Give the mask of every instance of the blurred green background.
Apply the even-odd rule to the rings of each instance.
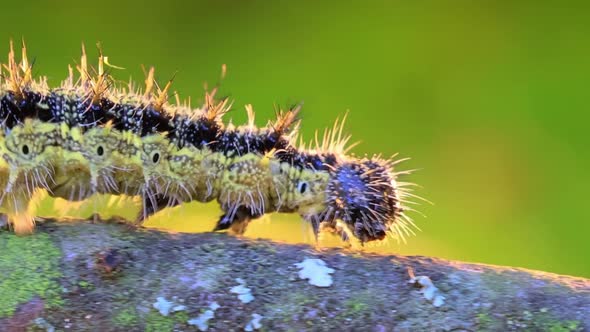
[[[193,104],[201,100],[204,82],[217,83],[222,64],[227,64],[228,73],[220,92],[235,99],[234,110],[228,115],[238,124],[245,120],[244,104],[253,103],[260,126],[274,115],[273,104],[285,106],[304,100],[302,137],[312,139],[314,131],[330,125],[336,117],[350,110],[346,130],[363,143],[353,149],[356,154],[380,153],[413,158],[400,167],[421,170],[404,179],[423,185],[418,193],[436,204],[419,208],[428,218],[413,214],[422,231],[403,245],[392,241],[369,249],[383,252],[426,255],[495,264],[510,265],[590,277],[589,140],[590,18],[588,5],[542,1],[326,1],[282,1],[132,2],[107,0],[98,2],[62,1],[3,2],[1,38],[7,53],[9,38],[26,38],[30,57],[35,59],[35,72],[49,77],[54,85],[67,75],[66,65],[78,60],[81,42],[85,42],[91,56],[96,57],[95,42],[100,41],[113,64],[127,68],[113,73],[118,79],[144,81],[141,65],[156,66],[159,82],[165,82],[178,71],[173,85],[182,97],[192,96]],[[213,206],[194,204],[164,213],[149,224],[181,231],[201,231],[210,229],[219,211]],[[275,215],[253,224],[246,235],[290,242],[313,242],[309,230],[298,217]]]

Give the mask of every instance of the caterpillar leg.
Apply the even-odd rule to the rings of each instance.
[[[26,212],[18,213],[11,216],[12,222],[14,228],[14,232],[19,235],[31,234],[35,228],[35,224],[34,217],[30,214]]]
[[[26,195],[17,195],[5,198],[5,209],[9,227],[11,226],[16,234],[20,235],[31,234],[35,227],[34,215],[30,212],[30,198]]]
[[[151,216],[164,209],[177,206],[181,204],[180,200],[160,194],[156,194],[150,196],[144,195],[142,202],[142,208],[135,220],[133,224],[139,226],[143,224],[143,222]]]
[[[33,216],[27,213],[12,214],[9,216],[8,214],[0,213],[0,229],[8,229],[13,228],[16,234],[23,235],[32,233],[35,227],[35,220]]]
[[[340,237],[342,241],[349,244],[351,242],[351,238],[349,233],[346,228],[346,227],[337,222],[322,222],[319,226],[319,232],[326,232],[334,234]]]
[[[262,214],[256,213],[252,213],[251,209],[247,207],[243,206],[239,206],[230,211],[223,214],[220,218],[215,227],[213,231],[217,231],[229,229],[231,233],[239,235],[243,235],[245,232],[249,222],[262,216]]]
[[[316,242],[318,243],[322,232],[335,234],[340,237],[342,241],[349,244],[351,240],[350,235],[345,228],[336,221],[322,221],[316,217],[305,217],[304,215],[304,219],[311,223]]]

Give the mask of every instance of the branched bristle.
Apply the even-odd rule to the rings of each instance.
[[[220,121],[223,115],[228,112],[232,105],[228,98],[224,98],[217,102],[216,102],[214,93],[206,93],[205,98],[204,112],[204,116],[207,120],[212,121]]]
[[[167,82],[164,88],[165,89],[160,89],[159,85],[158,88],[158,94],[155,99],[153,103],[154,108],[158,111],[163,112],[164,107],[167,102],[168,98],[168,93],[176,74],[174,74],[172,78]]]
[[[154,67],[150,67],[150,68],[147,75],[146,74],[145,84],[144,99],[148,100],[151,98],[155,80],[154,76],[155,74],[155,69]]]
[[[26,47],[23,40],[22,51],[22,58],[19,65],[16,61],[13,41],[11,39],[10,44],[10,50],[8,56],[8,65],[4,65],[4,68],[8,71],[9,75],[8,80],[7,80],[10,91],[13,92],[18,99],[23,99],[24,97],[23,89],[29,86],[32,82],[31,68],[28,62],[26,50]]]
[[[291,108],[286,112],[280,109],[276,112],[276,120],[270,124],[270,125],[277,134],[280,135],[294,131],[298,126],[300,120],[298,116],[302,108],[302,105],[298,105]]]
[[[253,131],[255,128],[255,113],[251,104],[246,104],[245,107],[247,114],[247,118],[248,124],[247,122],[247,127],[249,131]]]
[[[347,116],[345,113],[341,121],[338,117],[334,123],[333,128],[325,128],[320,142],[318,130],[315,133],[315,149],[322,153],[330,153],[340,155],[345,155],[353,148],[361,142],[356,142],[349,144],[352,135],[343,135],[343,131]],[[313,144],[309,143],[311,147]]]

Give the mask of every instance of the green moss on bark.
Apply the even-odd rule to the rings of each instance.
[[[61,276],[59,265],[61,253],[46,234],[37,234],[30,236],[20,237],[7,232],[0,232],[0,270],[2,274],[0,280],[0,318],[11,316],[19,305],[27,302],[37,296],[44,300],[45,307],[49,308],[61,305],[62,301],[60,296],[61,290],[58,280]]]

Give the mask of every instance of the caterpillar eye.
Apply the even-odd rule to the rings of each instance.
[[[302,181],[298,183],[298,188],[297,188],[300,194],[304,194],[307,190],[308,188],[308,184],[306,183],[308,182]]]
[[[158,163],[160,159],[160,154],[157,152],[155,152],[152,156],[152,160],[154,164]]]
[[[22,152],[24,155],[28,155],[30,151],[28,145],[27,146],[26,144],[22,146]]]
[[[104,152],[104,148],[101,146],[98,147],[96,152],[98,156],[103,156]]]

